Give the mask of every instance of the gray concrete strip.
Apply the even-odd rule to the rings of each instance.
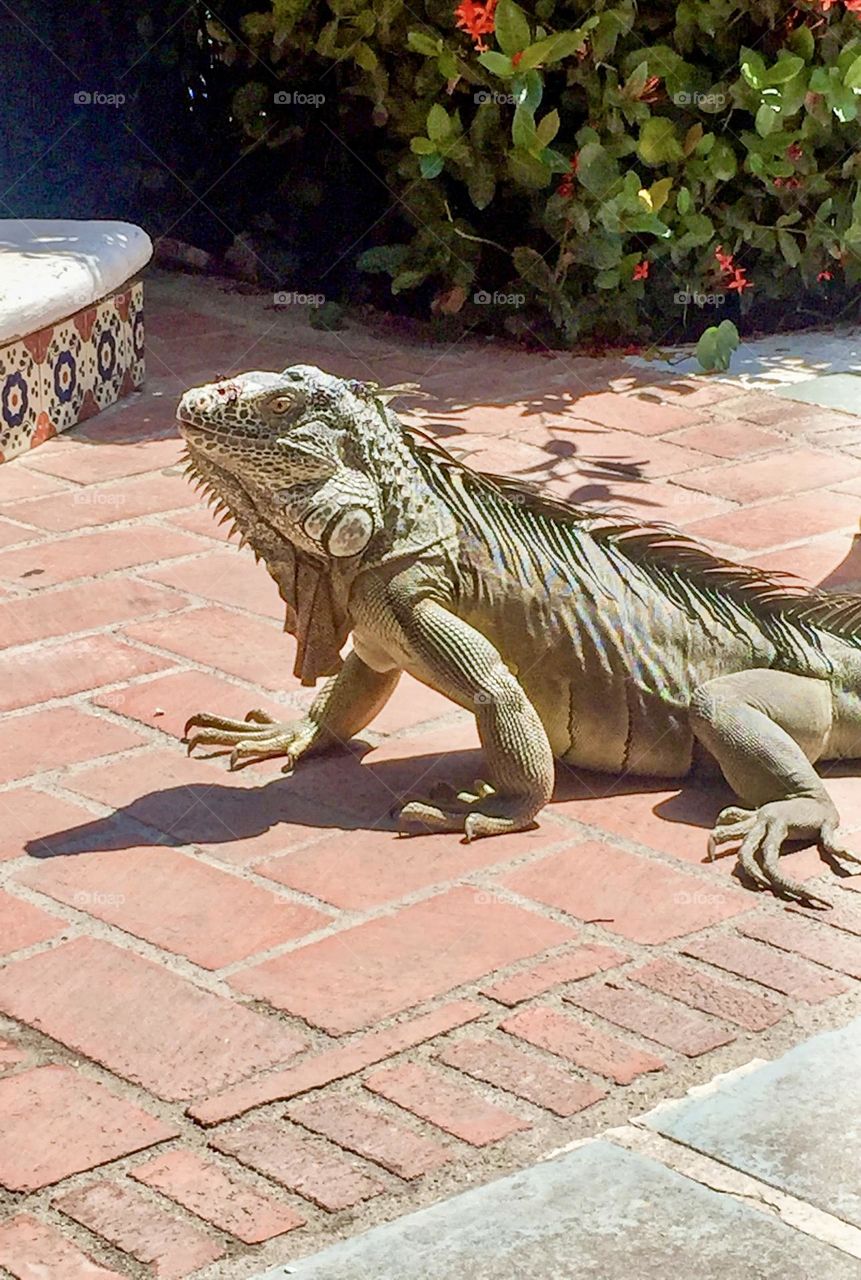
[[[840,1030],[819,1034],[756,1072],[725,1081],[717,1089],[674,1102],[663,1103],[641,1120],[650,1128],[861,1228],[861,1017]]]
[[[850,372],[825,374],[801,383],[797,383],[775,389],[775,394],[791,399],[861,415],[861,374]]]
[[[860,1280],[861,1268],[855,1260],[727,1196],[716,1193],[643,1156],[598,1139],[564,1155],[377,1228],[310,1257],[266,1272],[259,1280],[448,1280],[631,1280],[666,1280],[668,1275],[696,1276],[698,1280],[783,1280]]]
[[[749,1206],[769,1215],[776,1214],[787,1225],[805,1233],[861,1261],[861,1230],[801,1200],[685,1146],[680,1145],[654,1131],[641,1127],[636,1123],[606,1131],[603,1137],[627,1149],[649,1157],[715,1191],[733,1196]]]

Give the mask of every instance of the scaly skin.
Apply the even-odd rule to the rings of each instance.
[[[680,778],[702,759],[716,763],[742,803],[721,812],[708,842],[710,857],[724,842],[739,841],[739,864],[749,882],[805,902],[826,902],[784,876],[777,862],[785,839],[815,839],[828,858],[860,861],[837,837],[838,815],[814,767],[817,761],[861,756],[861,597],[831,597],[717,558],[675,530],[607,517],[541,496],[515,481],[475,474],[402,426],[386,406],[391,393],[298,365],[281,373],[252,373],[186,392],[178,414],[192,473],[230,515],[278,584],[298,646],[296,672],[307,685],[330,675],[304,719],[282,726],[256,710],[238,722],[203,713],[188,721],[188,746],[230,746],[232,767],[283,754],[290,770],[301,757],[346,742],[373,720],[404,670],[474,713],[487,764],[487,778],[467,794],[442,785],[427,797],[410,798],[400,811],[401,830],[463,831],[467,839],[515,831],[531,825],[552,794],[555,756],[579,767]],[[344,662],[339,654],[349,634],[354,646]]]

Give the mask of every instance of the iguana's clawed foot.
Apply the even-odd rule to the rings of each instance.
[[[834,859],[861,862],[861,858],[847,848],[837,838],[837,816],[830,801],[813,796],[798,796],[768,803],[753,811],[736,807],[726,808],[719,814],[708,841],[708,856],[711,861],[720,845],[739,839],[738,864],[748,880],[761,889],[773,889],[786,898],[808,904],[832,907],[832,902],[813,893],[804,885],[788,878],[781,872],[778,861],[784,841],[794,839],[816,839],[821,850]]]
[[[481,780],[476,780],[473,791],[458,791],[448,783],[441,782],[431,785],[428,798],[410,797],[398,813],[398,829],[401,834],[409,835],[430,832],[463,832],[466,841],[521,830],[532,825],[535,807],[521,797],[508,797],[497,795],[492,786]]]
[[[266,712],[259,710],[250,710],[243,721],[202,713],[192,716],[185,726],[184,735],[189,756],[198,747],[231,747],[229,769],[235,770],[247,764],[282,755],[289,759],[282,771],[289,772],[293,768],[297,759],[307,750],[317,733],[317,726],[307,718],[291,723],[278,722]]]

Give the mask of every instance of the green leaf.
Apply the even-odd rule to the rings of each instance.
[[[598,272],[594,280],[597,288],[606,290],[616,288],[620,281],[620,271],[616,268]]]
[[[645,163],[651,166],[675,162],[683,159],[683,150],[676,136],[673,122],[665,117],[651,117],[642,126],[637,147],[638,154]]]
[[[563,32],[550,36],[531,45],[525,50],[517,68],[522,71],[528,70],[543,64],[557,62],[578,52],[584,45],[586,38],[584,30],[580,29],[575,31]]]
[[[546,187],[552,181],[552,172],[539,158],[522,149],[515,148],[508,154],[508,167],[511,176],[516,183],[530,189],[540,189]]]
[[[533,153],[541,149],[533,116],[530,110],[524,106],[518,106],[515,111],[512,124],[512,139],[515,147]]]
[[[381,273],[393,275],[397,274],[409,250],[409,246],[405,244],[393,244],[372,247],[359,255],[356,261],[357,270],[367,273]]]
[[[804,67],[804,60],[800,57],[793,55],[781,55],[775,65],[766,71],[763,80],[764,86],[772,87],[787,83]]]
[[[378,58],[371,46],[364,42],[360,42],[352,47],[351,53],[353,60],[365,71],[372,72],[378,67]]]
[[[611,197],[619,182],[619,173],[617,163],[600,143],[588,143],[580,149],[577,174],[579,183],[599,202]]]
[[[815,50],[815,43],[813,35],[808,25],[801,25],[790,33],[787,42],[788,46],[807,63],[811,61]]]
[[[717,140],[712,147],[708,157],[708,164],[709,170],[714,177],[720,181],[728,181],[734,177],[737,171],[737,162],[735,154],[731,146],[723,140]]]
[[[861,54],[851,63],[842,81],[845,87],[853,90],[857,90],[861,89]]]
[[[666,202],[673,184],[673,179],[668,177],[660,180],[653,184],[648,190],[651,210],[655,213],[659,212]]]
[[[781,251],[786,262],[792,267],[797,267],[801,259],[801,253],[797,238],[786,230],[781,229],[777,231],[777,240]]]
[[[477,209],[482,210],[492,202],[496,188],[496,181],[494,172],[491,166],[485,162],[479,161],[470,170],[467,181],[467,187],[470,198],[473,204]]]
[[[478,62],[491,73],[500,77],[507,78],[513,75],[515,70],[510,58],[499,52],[491,51],[479,55]]]
[[[414,269],[404,271],[395,276],[391,284],[391,291],[395,294],[416,286],[421,283],[427,278],[428,274],[427,270]]]
[[[427,130],[429,138],[436,142],[442,141],[448,137],[451,129],[451,121],[446,111],[441,105],[434,103],[429,110],[427,118]]]
[[[423,178],[428,179],[432,179],[438,176],[442,172],[444,165],[443,157],[437,153],[420,156],[420,171]]]
[[[678,192],[676,198],[676,207],[680,215],[684,216],[688,213],[692,207],[692,200],[690,190],[686,187],[681,187]]]
[[[526,283],[543,292],[550,293],[557,291],[557,285],[552,272],[546,260],[535,250],[527,246],[518,246],[511,252],[515,268],[520,276]]]
[[[756,89],[762,89],[766,73],[765,63],[761,55],[750,49],[743,47],[740,54],[740,68],[743,77],[750,86]]]
[[[410,141],[410,148],[413,153],[421,155],[429,155],[437,153],[437,144],[426,137],[422,136],[415,136]]]
[[[435,39],[422,32],[411,30],[407,36],[407,43],[409,48],[418,53],[428,56],[436,56],[442,49],[442,38]]]
[[[539,123],[537,127],[537,138],[542,148],[549,146],[558,133],[560,126],[560,119],[558,111],[554,109],[546,114]]]
[[[729,368],[732,352],[738,348],[740,340],[736,327],[731,321],[725,320],[718,326],[711,326],[704,331],[697,345],[696,356],[703,368],[709,371],[724,371]]]
[[[495,33],[498,44],[504,53],[509,55],[523,51],[531,44],[531,33],[528,21],[524,12],[513,0],[500,0],[495,12]]]
[[[541,75],[536,71],[531,69],[523,74],[518,73],[512,79],[511,88],[516,100],[516,105],[525,105],[534,113],[540,104],[543,96],[543,84]]]
[[[767,137],[772,133],[780,129],[781,125],[779,113],[773,110],[771,106],[764,104],[758,108],[755,118],[755,125],[757,133],[761,137]]]
[[[691,213],[684,218],[684,230],[689,244],[693,247],[709,243],[714,234],[714,226],[710,218],[701,213]]]

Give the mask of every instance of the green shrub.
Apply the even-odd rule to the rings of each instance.
[[[713,320],[767,304],[796,307],[799,297],[828,297],[834,315],[857,295],[861,268],[861,0],[821,0],[789,11],[777,0],[657,0],[638,9],[633,0],[535,0],[528,11],[511,0],[404,0],[271,0],[269,7],[243,18],[241,39],[282,84],[325,93],[351,131],[338,134],[355,147],[358,134],[399,208],[406,231],[397,245],[363,241],[359,267],[390,276],[393,294],[414,292],[437,313],[546,340],[678,335],[684,328],[696,336]],[[272,86],[254,74],[238,91],[234,109],[251,135],[275,146],[291,137],[291,112],[273,104]],[[224,49],[241,60],[244,47],[224,33]]]

